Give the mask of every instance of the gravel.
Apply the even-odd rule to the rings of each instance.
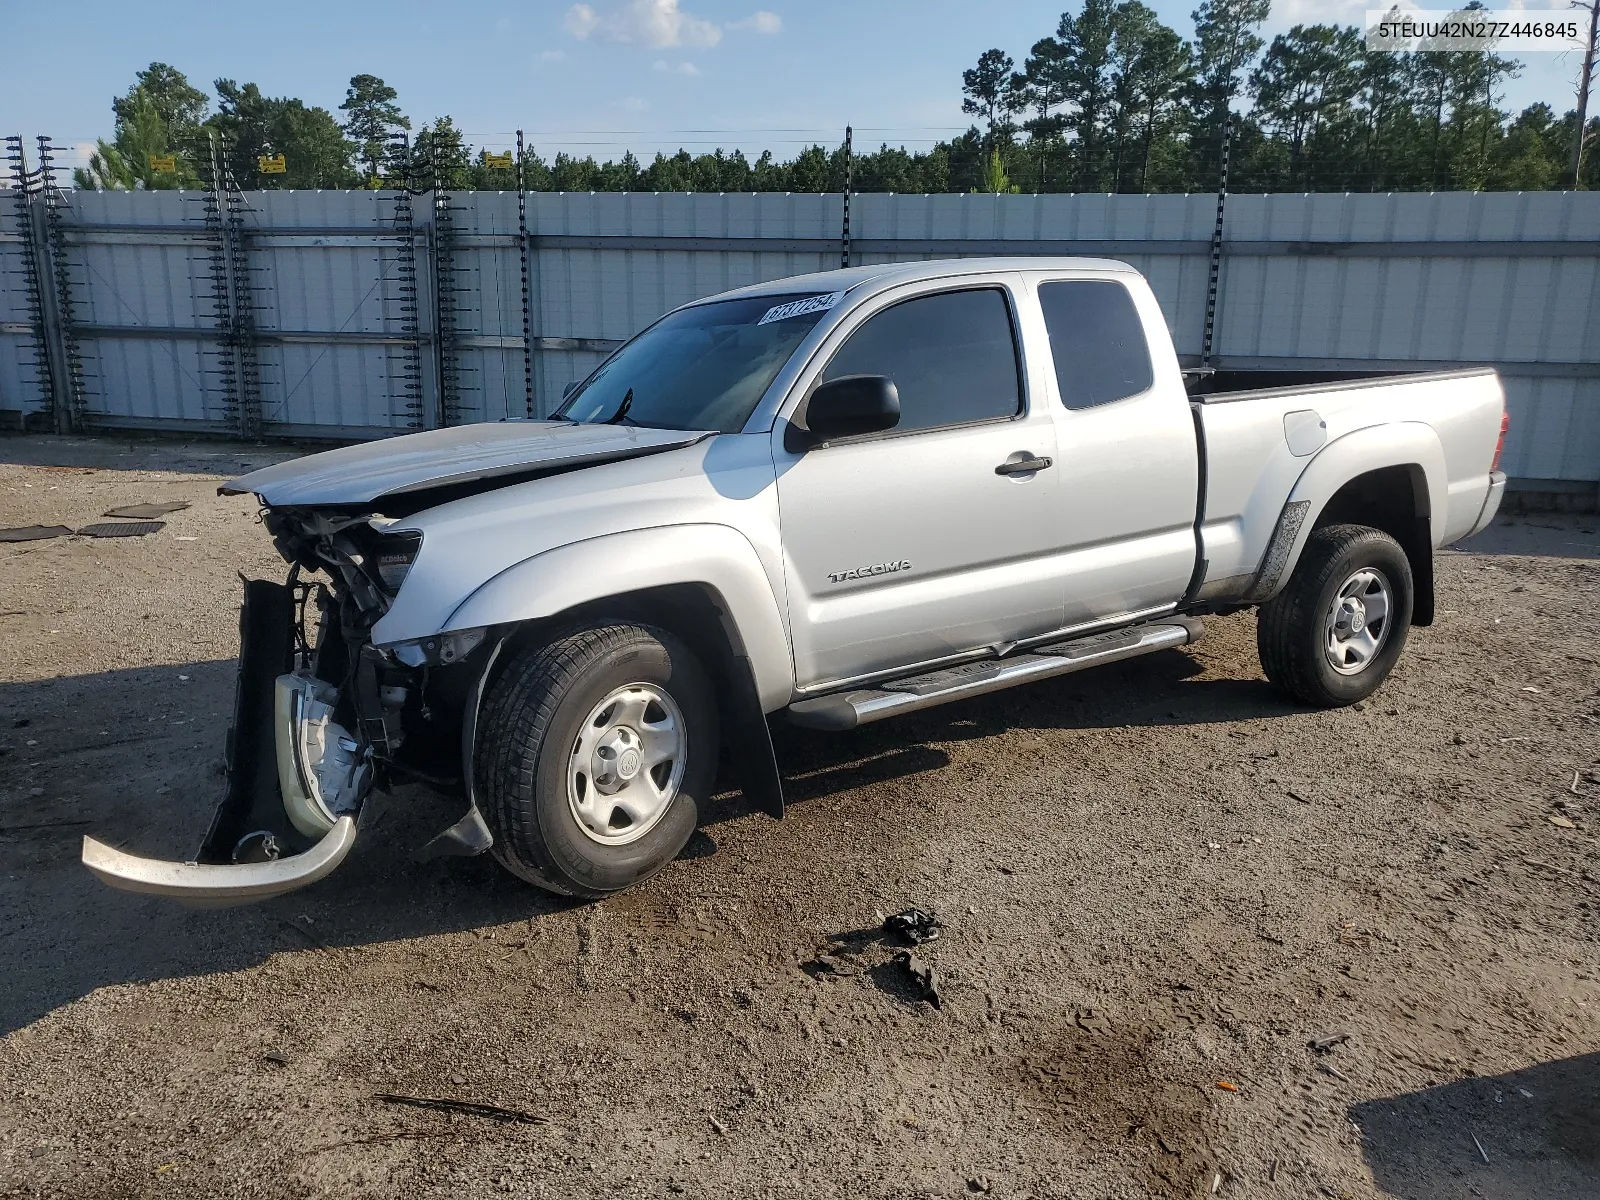
[[[1260,677],[1251,613],[1212,620],[1200,645],[836,735],[779,731],[791,809],[780,824],[725,793],[682,858],[642,888],[598,904],[566,903],[523,886],[483,859],[413,863],[409,853],[458,814],[419,788],[379,797],[350,861],[317,887],[259,907],[199,912],[103,890],[76,862],[82,832],[143,853],[192,852],[218,795],[236,648],[237,574],[281,574],[250,501],[217,497],[217,481],[283,454],[236,445],[0,438],[0,526],[87,524],[113,505],[188,500],[157,535],[103,540],[65,537],[0,548],[0,1196],[889,1196],[1185,1197],[1210,1195],[1591,1197],[1600,1193],[1600,865],[1595,858],[1600,799],[1600,540],[1594,517],[1520,517],[1439,558],[1439,623],[1417,632],[1386,688],[1357,709],[1311,712],[1286,701]],[[937,911],[943,935],[913,953],[937,973],[939,1008],[928,1003],[881,922],[909,905]]]

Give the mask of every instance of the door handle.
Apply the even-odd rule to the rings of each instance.
[[[1053,462],[1052,458],[1031,456],[1025,458],[1004,462],[995,468],[995,473],[1002,476],[1033,473],[1050,467]]]

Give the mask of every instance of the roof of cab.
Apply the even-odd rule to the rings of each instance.
[[[1114,260],[1094,258],[1033,256],[1025,257],[952,258],[866,265],[776,279],[707,297],[693,303],[794,293],[847,291],[864,284],[874,284],[873,290],[894,284],[1005,271],[1071,270],[1129,274],[1138,273],[1129,264]]]

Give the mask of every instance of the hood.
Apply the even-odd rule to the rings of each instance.
[[[383,498],[450,488],[457,494],[506,485],[535,474],[547,474],[674,449],[711,437],[712,433],[625,426],[539,421],[508,421],[457,426],[344,447],[280,463],[230,481],[218,490],[226,495],[255,493],[269,507],[369,505]]]

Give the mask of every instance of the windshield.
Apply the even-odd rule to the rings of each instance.
[[[821,294],[775,295],[702,304],[671,313],[621,348],[586,380],[554,415],[583,423],[613,422],[669,429],[739,432],[775,376],[824,313],[840,302],[843,292]]]

